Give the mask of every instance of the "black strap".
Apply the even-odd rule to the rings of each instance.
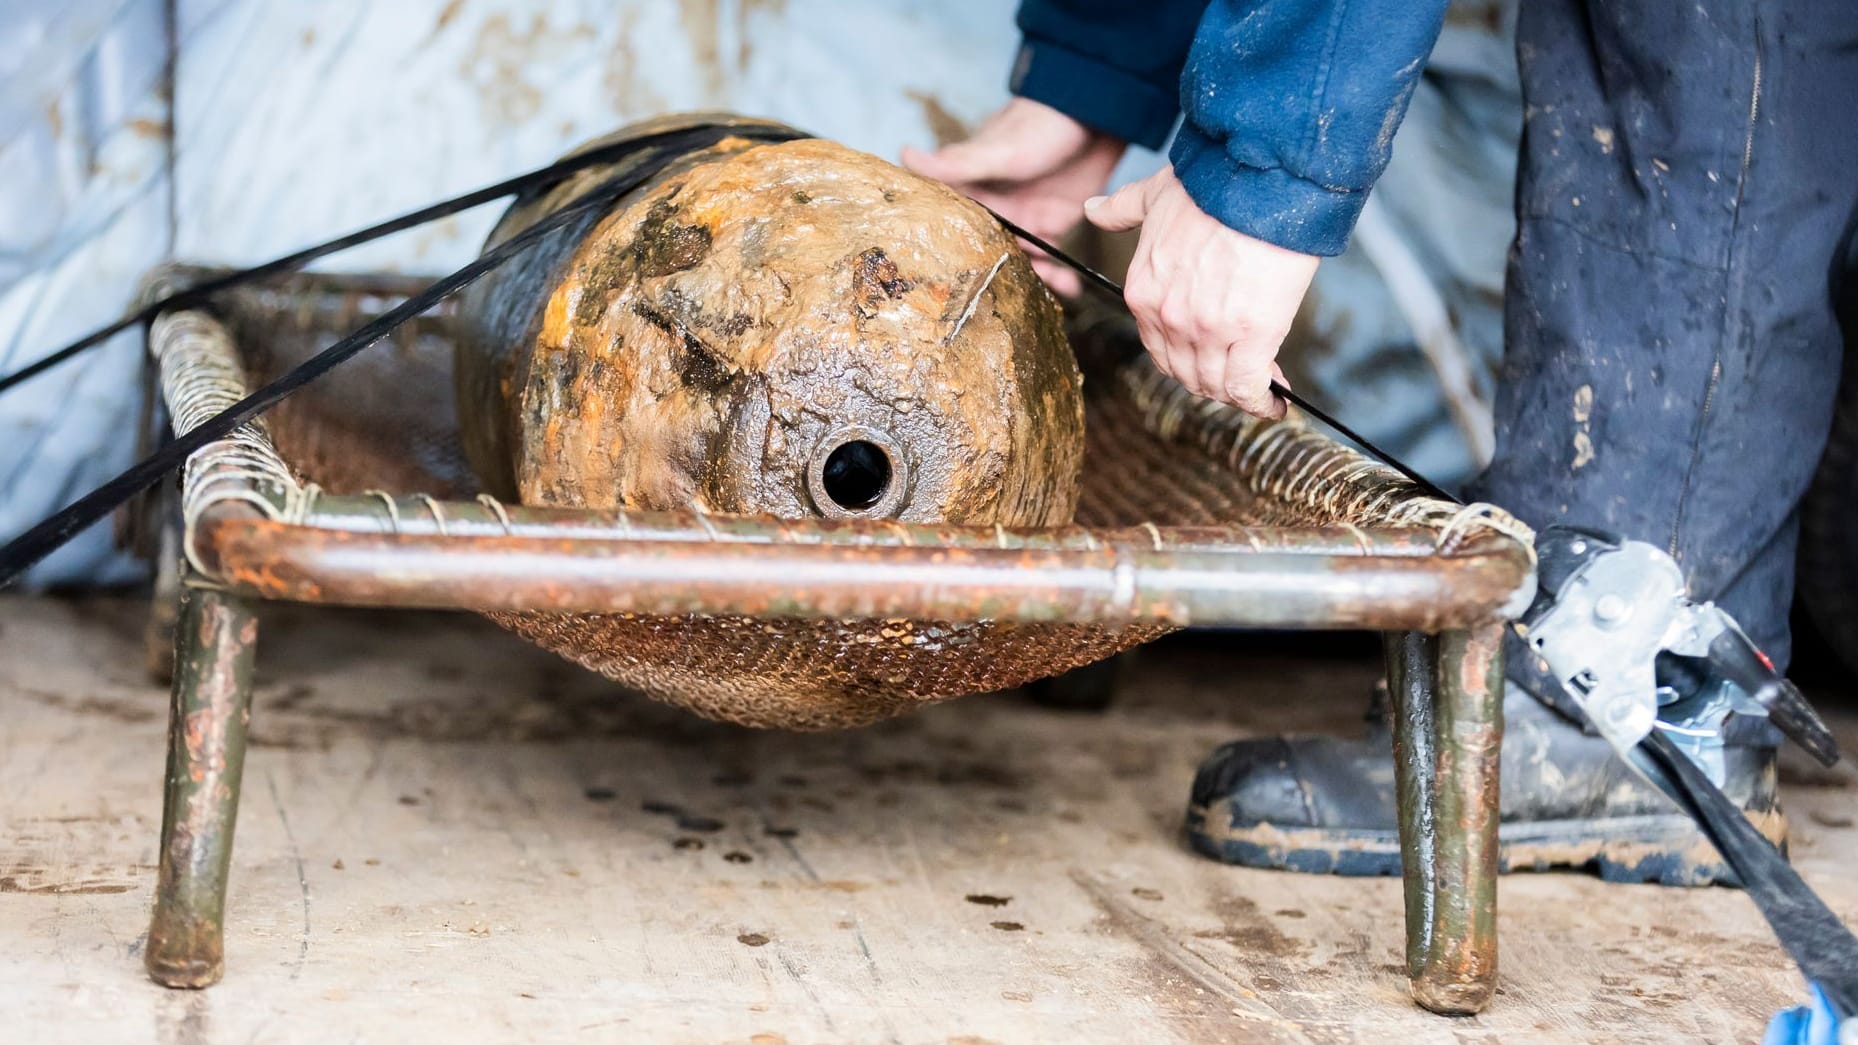
[[[807,135],[767,127],[703,124],[645,135],[592,149],[547,166],[257,266],[219,276],[148,303],[113,323],[0,380],[0,393],[136,324],[148,322],[163,311],[199,305],[224,290],[298,268],[321,257],[509,195],[554,184],[575,171],[646,153],[643,161],[548,216],[402,303],[126,470],[0,548],[0,589],[5,587],[46,556],[184,463],[189,454],[233,431],[394,330],[536,242],[542,236],[640,186],[674,157],[732,135],[766,141],[793,140]],[[1437,498],[1456,502],[1455,498],[1324,411],[1273,380],[1272,390],[1345,436]],[[1068,266],[1123,304],[1121,286],[997,213],[993,215],[1006,228]]]
[[[1655,730],[1638,745],[1667,793],[1687,810],[1735,872],[1781,944],[1809,982],[1820,985],[1840,1019],[1858,1018],[1858,939],[1806,883],[1773,844],[1752,825],[1737,806],[1663,733]]]
[[[619,161],[648,146],[689,139],[692,132],[718,126],[707,124],[641,135],[625,141],[596,146],[543,167],[388,220],[256,266],[217,276],[135,308],[119,319],[1,378],[0,393],[51,369],[131,327],[149,322],[161,312],[200,305],[221,291],[294,270],[326,256],[518,193],[546,188],[583,169]],[[730,132],[746,138],[776,140],[792,137],[761,126],[735,128]]]
[[[639,162],[485,252],[480,257],[380,316],[155,452],[90,493],[52,515],[0,548],[0,587],[4,587],[57,548],[184,463],[194,451],[225,436],[423,312],[533,245],[542,237],[636,189],[678,156],[733,135],[769,140],[789,140],[800,135],[759,128],[747,129],[708,124],[636,139],[606,161],[638,155]],[[549,168],[504,183],[506,195],[559,180],[559,173]],[[255,270],[243,270],[216,281],[216,290],[251,280],[258,270],[281,271],[275,262]],[[296,259],[321,248],[291,256]],[[182,294],[170,296],[168,307]]]
[[[1781,853],[1703,771],[1662,732],[1655,729],[1629,753],[1629,759],[1689,815],[1732,868],[1782,946],[1809,981],[1819,984],[1841,1019],[1858,1014],[1858,939],[1811,889]],[[1512,627],[1505,636],[1506,679],[1577,723],[1587,718],[1562,681]],[[1544,531],[1542,547],[1544,571],[1556,570],[1553,531]],[[1556,587],[1547,584],[1539,601]]]

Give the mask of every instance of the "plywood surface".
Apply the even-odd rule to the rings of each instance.
[[[1180,808],[1195,764],[1214,744],[1247,732],[1353,727],[1374,665],[1251,644],[1238,657],[1202,647],[1150,655],[1132,693],[1107,716],[1062,714],[1006,697],[971,698],[868,731],[800,737],[712,725],[624,694],[469,617],[275,611],[260,638],[261,684],[233,873],[225,983],[205,993],[168,993],[144,980],[139,957],[153,883],[166,694],[142,680],[137,604],[0,599],[0,1016],[9,1040],[158,1042],[584,1040],[803,1042],[1755,1040],[1766,1015],[1802,988],[1745,897],[1734,891],[1610,886],[1580,875],[1512,876],[1502,888],[1503,987],[1485,1016],[1451,1021],[1417,1011],[1404,994],[1398,883],[1241,871],[1193,856],[1179,841]],[[1858,784],[1851,773],[1788,773],[1798,864],[1847,918],[1858,918]],[[1858,714],[1844,712],[1843,738],[1858,747]]]

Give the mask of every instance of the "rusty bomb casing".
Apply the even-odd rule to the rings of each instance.
[[[806,139],[770,145],[729,138],[679,157],[604,213],[562,229],[464,293],[457,361],[459,413],[471,464],[491,493],[534,506],[701,510],[791,518],[860,516],[920,521],[1042,526],[1069,523],[1075,510],[1083,446],[1081,379],[1053,300],[1014,241],[983,209],[944,186],[830,141]],[[517,200],[491,234],[498,243],[622,168],[590,169],[550,191]],[[607,142],[714,118],[680,117],[634,125],[602,140]]]
[[[1016,244],[983,209],[943,186],[832,142],[805,139],[769,145],[734,136],[680,155],[607,209],[559,229],[467,291],[459,304],[456,373],[460,426],[473,469],[489,492],[528,506],[698,510],[782,518],[826,517],[1043,527],[1072,521],[1084,448],[1081,379],[1055,304]],[[652,696],[704,715],[750,725],[810,729],[857,726],[937,700],[1058,672],[1118,649],[1117,634],[1031,628],[994,622],[826,621],[750,616],[490,612],[491,619],[536,643]],[[588,170],[547,192],[517,199],[492,233],[495,244],[610,178],[625,175],[627,162]],[[774,127],[734,117],[666,117],[624,129],[605,143],[702,123]],[[805,593],[770,593],[770,604]]]

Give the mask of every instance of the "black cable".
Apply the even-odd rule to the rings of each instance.
[[[1801,877],[1784,856],[1704,772],[1663,733],[1655,729],[1638,745],[1661,787],[1692,816],[1721,855],[1729,863],[1782,946],[1809,982],[1819,985],[1841,1019],[1858,1018],[1858,939]]]
[[[714,143],[737,129],[705,125],[634,140],[623,156],[638,154],[644,145],[658,143],[637,166],[611,178],[517,234],[485,251],[480,257],[420,292],[185,434],[180,435],[149,456],[0,548],[0,588],[9,584],[44,557],[185,462],[192,453],[230,433],[418,315],[588,211],[603,207],[644,184],[671,160],[693,149]],[[770,141],[794,136],[764,131],[759,137]],[[248,271],[232,274],[249,278]]]
[[[1376,459],[1392,468],[1421,488],[1426,495],[1453,503],[1463,504],[1459,498],[1447,492],[1387,451],[1383,450],[1325,411],[1319,408],[1274,378],[1270,383],[1270,390],[1355,443]],[[1126,309],[1123,286],[1006,218],[988,209],[1002,226],[1077,273],[1093,286],[1111,296]]]
[[[215,277],[147,304],[115,322],[0,380],[0,393],[133,325],[151,320],[162,311],[198,305],[220,291],[294,269],[323,256],[516,193],[553,184],[577,170],[625,159],[652,148],[644,162],[614,177],[443,278],[189,432],[164,444],[158,451],[0,547],[0,589],[50,553],[182,464],[196,450],[225,436],[418,315],[587,211],[608,204],[643,184],[674,157],[732,135],[764,141],[794,140],[806,134],[763,127],[734,127],[706,124],[653,133],[592,149],[541,168],[254,267]],[[1457,502],[1451,495],[1275,380],[1270,387],[1276,393],[1333,428],[1437,498]],[[1003,227],[1038,247],[1125,305],[1119,284],[996,213]]]
[[[466,193],[249,268],[217,276],[134,309],[121,318],[1,378],[0,394],[82,353],[130,327],[149,322],[162,311],[199,305],[218,292],[299,268],[328,255],[473,208],[514,193],[547,187],[580,170],[621,160],[643,148],[688,136],[694,130],[716,127],[708,123],[696,128],[679,128],[594,147],[536,170]],[[729,132],[747,138],[777,140],[794,137],[767,127],[736,127]]]

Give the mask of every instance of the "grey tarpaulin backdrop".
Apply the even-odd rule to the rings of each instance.
[[[881,155],[958,134],[1000,104],[1015,39],[1007,0],[337,0],[284,4],[247,0],[8,0],[0,17],[0,370],[10,371],[118,313],[129,301],[140,273],[166,257],[248,264],[547,161],[577,142],[632,119],[676,109],[721,108],[776,117]],[[1419,466],[1449,480],[1469,473],[1471,460],[1410,330],[1429,313],[1448,318],[1484,384],[1499,342],[1499,299],[1519,113],[1508,35],[1509,2],[1457,3],[1377,198],[1376,251],[1360,249],[1324,265],[1299,334],[1298,385]],[[129,463],[140,338],[129,335],[0,399],[0,537],[13,535]],[[324,267],[438,271],[470,258],[494,218],[494,206],[328,260]],[[35,583],[132,580],[137,568],[113,552],[101,526],[40,565]],[[1143,174],[1158,161],[1145,153],[1125,164],[1122,178]],[[1382,272],[1395,266],[1401,299],[1390,296]]]

